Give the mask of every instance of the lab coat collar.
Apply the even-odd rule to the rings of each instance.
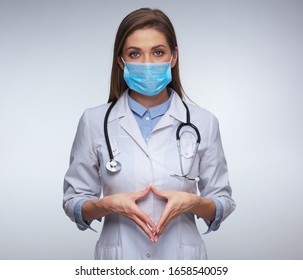
[[[168,111],[168,115],[169,115],[177,120],[181,122],[186,122],[186,109],[180,97],[176,92],[172,90],[173,95],[173,99],[172,100],[171,105]]]
[[[131,109],[130,111],[127,101],[128,88],[127,90],[125,90],[121,96],[117,101],[110,114],[108,120],[108,122],[110,122],[125,116],[129,111],[131,114]]]
[[[167,119],[165,118],[171,117],[181,122],[186,122],[186,110],[183,104],[181,99],[177,93],[175,91],[171,90],[172,94],[173,94],[171,104],[167,112],[162,118],[163,119]],[[109,116],[108,122],[110,122],[119,118],[125,117],[128,113],[132,114],[132,113],[129,107],[127,98],[128,90],[128,89],[123,92],[123,93],[112,110],[112,111]]]
[[[134,115],[130,108],[129,107],[127,98],[128,90],[126,90],[118,100],[116,104],[113,108],[111,113],[110,113],[108,121],[109,123],[117,119],[119,119],[119,123],[121,127],[125,130],[128,135],[133,138],[133,139],[143,150],[147,155],[148,153],[148,149],[140,130]]]
[[[127,98],[128,90],[126,90],[118,100],[116,104],[113,108],[108,120],[109,123],[119,118],[119,123],[122,128],[128,133],[141,148],[146,154],[149,154],[148,148],[146,142],[145,142],[133,113],[129,107]],[[154,129],[154,131],[173,125],[175,119],[182,122],[186,122],[186,110],[183,104],[181,98],[174,91],[170,107],[165,115],[159,121]]]
[[[167,112],[160,120],[157,124],[154,129],[154,131],[170,126],[173,126],[176,120],[180,122],[186,122],[186,110],[183,104],[181,99],[177,93],[172,90],[172,94],[173,94],[170,107],[169,108]]]

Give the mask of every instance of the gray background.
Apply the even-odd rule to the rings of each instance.
[[[211,111],[219,118],[223,143],[230,171],[230,179],[237,204],[237,209],[218,231],[204,236],[210,259],[303,259],[302,185],[303,149],[302,77],[303,23],[303,0],[280,0],[156,1],[46,0],[0,0],[0,7],[0,171],[0,238],[0,259],[91,259],[98,235],[91,231],[81,232],[65,215],[62,209],[62,184],[64,175],[68,167],[69,154],[78,121],[84,109],[106,102],[108,94],[113,44],[116,30],[122,18],[132,10],[146,6],[161,8],[171,18],[177,33],[179,44],[181,75],[185,91],[195,102]],[[94,225],[100,233],[100,224],[94,221]],[[206,228],[200,221],[201,234]]]

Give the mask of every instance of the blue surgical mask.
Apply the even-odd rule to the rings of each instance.
[[[153,96],[158,94],[172,81],[171,66],[171,62],[151,63],[141,63],[125,62],[123,58],[121,58],[124,63],[124,79],[129,88],[135,91],[148,96]]]

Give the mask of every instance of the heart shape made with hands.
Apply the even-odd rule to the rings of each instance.
[[[147,197],[150,192],[154,194],[160,199],[166,202],[165,206],[161,214],[159,219],[156,224],[144,213],[142,221],[143,220],[152,234],[151,237],[150,232],[146,232],[146,230],[144,230],[153,242],[157,242],[158,239],[172,220],[176,217],[184,213],[189,211],[192,206],[192,198],[191,200],[193,194],[178,191],[174,191],[160,190],[152,186],[148,186],[141,194],[141,195],[137,197],[136,202],[143,200]]]

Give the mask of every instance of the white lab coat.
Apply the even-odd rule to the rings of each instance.
[[[179,96],[175,92],[169,109],[156,125],[146,143],[143,138],[133,114],[129,108],[126,91],[119,99],[109,115],[108,124],[108,132],[114,156],[122,165],[122,169],[119,173],[113,174],[108,173],[104,165],[110,160],[104,136],[103,124],[105,114],[110,104],[102,105],[85,111],[80,121],[72,149],[70,166],[65,177],[63,207],[69,217],[75,222],[74,207],[75,203],[84,197],[93,199],[123,192],[141,191],[150,185],[162,190],[173,190],[196,193],[197,187],[201,196],[209,198],[216,198],[223,204],[223,220],[234,210],[235,204],[231,196],[231,189],[229,184],[227,167],[222,147],[217,119],[209,112],[193,104],[189,104],[191,122],[196,125],[201,134],[201,141],[197,154],[193,155],[196,137],[190,128],[184,128],[181,139],[182,161],[186,173],[194,156],[194,163],[189,178],[200,178],[198,182],[170,175],[174,173],[181,174],[176,138],[176,131],[181,122],[186,122],[186,110]],[[187,213],[181,215],[173,220],[155,245],[146,234],[132,221],[120,215],[113,214],[105,216],[103,228],[95,249],[95,259],[206,259],[207,255],[204,243],[196,226],[194,215]],[[138,202],[139,206],[156,224],[165,206],[165,202],[150,192],[145,200]]]

